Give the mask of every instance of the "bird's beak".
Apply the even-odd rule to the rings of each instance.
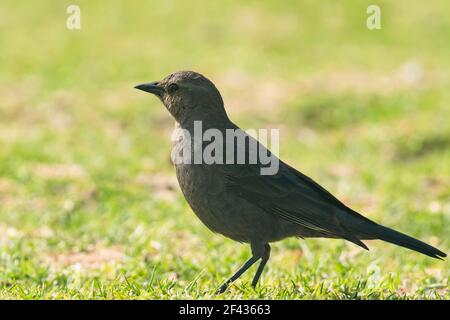
[[[162,87],[158,86],[158,82],[150,82],[152,83],[147,83],[138,85],[134,87],[134,88],[147,92],[154,94],[160,97],[163,94],[164,90]]]

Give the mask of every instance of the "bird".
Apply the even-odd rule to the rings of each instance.
[[[431,257],[443,260],[446,254],[434,247],[410,236],[379,224],[350,208],[312,179],[281,160],[250,135],[243,133],[247,141],[254,141],[258,148],[268,153],[272,159],[278,161],[278,171],[273,174],[260,174],[264,165],[258,157],[256,163],[229,163],[217,161],[215,163],[193,162],[190,157],[183,158],[175,151],[195,145],[190,151],[191,158],[196,146],[205,147],[205,140],[200,143],[194,141],[195,124],[200,122],[204,130],[212,129],[226,136],[226,130],[243,131],[231,121],[227,114],[221,94],[212,81],[201,74],[193,71],[177,71],[158,81],[137,85],[135,88],[152,94],[159,98],[175,121],[177,129],[185,133],[174,139],[172,153],[177,179],[183,195],[197,217],[212,231],[241,243],[249,243],[252,255],[237,271],[217,289],[216,294],[224,293],[230,285],[253,265],[261,260],[251,283],[252,287],[256,286],[269,259],[271,250],[270,244],[289,237],[303,238],[330,238],[347,240],[365,249],[369,250],[362,240],[377,239],[410,249]],[[250,151],[234,148],[230,152],[244,152],[247,160]]]

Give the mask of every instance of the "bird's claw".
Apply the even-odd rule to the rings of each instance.
[[[224,293],[228,287],[228,285],[226,284],[224,284],[220,286],[215,293],[217,295]]]
[[[220,287],[220,288],[216,290],[215,294],[218,295],[219,295],[225,292],[226,288],[224,288]]]

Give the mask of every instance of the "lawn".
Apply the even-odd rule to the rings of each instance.
[[[215,289],[250,256],[250,248],[210,232],[196,218],[179,192],[170,160],[170,136],[174,122],[157,99],[132,88],[135,84],[157,80],[178,69],[195,69],[214,81],[221,91],[230,117],[243,128],[280,128],[280,157],[320,183],[351,207],[381,223],[417,237],[449,253],[450,215],[450,28],[449,1],[376,1],[382,12],[382,29],[368,31],[366,7],[374,1],[246,1],[197,1],[22,1],[2,0],[0,12],[0,299],[185,299],[449,299],[450,262],[436,260],[381,241],[367,241],[369,252],[342,240],[312,239],[287,239],[272,245],[272,256],[256,290],[250,286],[254,268],[235,283],[225,295],[214,296]],[[75,2],[81,7],[81,30],[66,29],[67,7]]]

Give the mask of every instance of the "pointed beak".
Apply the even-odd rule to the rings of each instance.
[[[138,85],[134,87],[134,88],[147,92],[151,93],[159,97],[161,97],[164,92],[164,90],[162,87],[158,86],[158,82],[150,82],[152,83],[147,83]]]

